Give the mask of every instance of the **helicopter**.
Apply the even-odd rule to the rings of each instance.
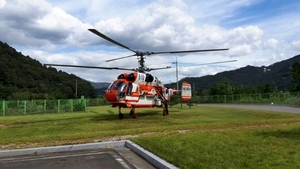
[[[158,68],[149,68],[145,66],[145,56],[160,54],[177,54],[184,53],[199,52],[220,51],[229,50],[228,48],[218,49],[191,50],[171,51],[154,52],[148,51],[141,51],[132,49],[118,42],[107,36],[95,29],[88,29],[89,31],[102,38],[118,46],[126,49],[133,52],[134,54],[128,56],[120,57],[108,60],[105,62],[109,62],[117,60],[136,56],[138,60],[139,67],[135,68],[107,67],[90,66],[74,65],[52,64],[44,64],[47,66],[59,66],[66,67],[87,68],[96,69],[117,70],[121,70],[132,71],[129,73],[124,73],[120,74],[114,82],[109,85],[105,92],[105,97],[108,102],[114,107],[118,107],[118,118],[123,119],[125,115],[121,112],[121,108],[130,108],[130,114],[133,118],[137,118],[138,116],[135,110],[137,108],[148,108],[159,107],[163,109],[163,116],[167,116],[169,113],[168,106],[171,96],[180,92],[182,101],[185,102],[190,100],[192,96],[191,89],[191,85],[187,82],[183,82],[181,90],[164,86],[160,79],[152,75],[148,72],[155,70],[168,69],[172,67],[170,66]]]

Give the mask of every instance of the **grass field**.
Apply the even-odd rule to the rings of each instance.
[[[1,149],[6,149],[47,146],[104,141],[123,139],[130,139],[173,164],[181,168],[296,168],[300,168],[300,115],[284,113],[277,113],[265,111],[239,109],[219,107],[210,107],[194,106],[190,109],[186,107],[175,106],[170,109],[170,115],[166,117],[162,116],[162,110],[157,108],[149,109],[137,109],[139,119],[132,119],[129,113],[129,109],[124,109],[125,117],[123,120],[119,120],[117,115],[118,109],[109,107],[89,107],[87,112],[71,113],[59,113],[38,115],[16,116],[10,116],[0,117],[0,141]]]

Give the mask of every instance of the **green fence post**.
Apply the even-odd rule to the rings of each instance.
[[[84,111],[86,111],[87,105],[87,99],[82,100],[84,101]]]
[[[26,106],[27,108],[26,103],[28,102],[24,101],[24,115],[26,115]]]
[[[47,104],[45,99],[44,102],[44,107],[43,105],[44,109],[44,114],[46,111],[46,106]]]
[[[5,111],[6,109],[5,104],[6,106],[4,99],[2,102],[2,107],[3,115],[4,117],[6,112]]]
[[[75,111],[73,109],[73,99],[71,99],[69,100],[71,108],[71,112]]]
[[[58,99],[57,107],[58,111],[59,114],[60,111],[60,99]]]

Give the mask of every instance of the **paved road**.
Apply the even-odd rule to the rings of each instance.
[[[273,105],[258,105],[240,104],[200,104],[200,106],[220,106],[225,107],[242,108],[247,109],[264,110],[278,112],[284,112],[289,113],[300,114],[300,107],[298,106],[291,106]]]

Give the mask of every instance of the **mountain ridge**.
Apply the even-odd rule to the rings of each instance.
[[[300,62],[300,54],[291,58],[274,63],[268,66],[253,66],[249,65],[233,70],[226,71],[220,72],[214,75],[207,75],[199,77],[186,77],[178,81],[180,85],[184,80],[192,84],[193,88],[197,89],[200,88],[206,90],[220,82],[225,78],[229,80],[233,86],[252,86],[257,85],[268,84],[272,85],[276,89],[285,91],[290,89],[291,82],[290,70],[294,62]],[[95,83],[91,84],[98,90],[105,90],[106,87],[105,84],[110,84],[105,82]],[[165,86],[175,87],[177,86],[175,82],[171,83],[165,84]]]
[[[270,84],[274,88],[280,90],[289,90],[291,86],[291,77],[290,72],[292,65],[296,62],[300,62],[300,54],[291,58],[274,63],[268,66],[260,66],[260,67],[248,65],[237,69],[228,71],[220,72],[214,75],[208,75],[200,77],[187,77],[180,80],[179,83],[182,83],[182,81],[186,81],[190,83],[196,85],[193,87],[198,88],[207,89],[210,87],[215,85],[221,81],[225,78],[229,80],[233,86],[250,86],[266,84]],[[174,86],[174,83],[168,85]]]

